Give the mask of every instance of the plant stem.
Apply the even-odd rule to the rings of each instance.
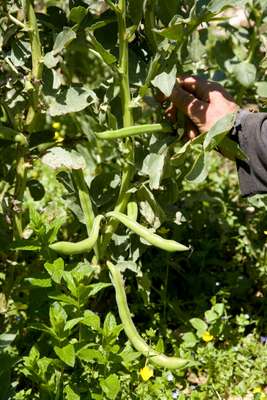
[[[14,239],[18,239],[22,238],[23,229],[22,220],[22,210],[20,209],[26,185],[27,175],[27,170],[25,166],[25,158],[24,160],[25,152],[25,146],[18,144],[17,147],[16,173],[13,210],[13,219]],[[15,209],[18,208],[18,211]]]
[[[85,222],[88,236],[90,235],[94,221],[95,218],[92,204],[90,196],[87,185],[84,179],[84,176],[82,170],[73,170],[72,175],[75,183],[78,190],[78,194],[82,210],[85,217]],[[95,254],[97,259],[99,259],[99,255],[98,242],[94,247]]]
[[[155,27],[155,16],[154,14],[155,0],[145,0],[144,9],[144,20],[145,34],[148,40],[148,43],[151,50],[154,55],[157,51],[158,47],[158,42],[156,34],[153,30]]]
[[[118,68],[120,80],[120,87],[121,101],[123,116],[123,127],[125,128],[133,125],[133,118],[131,106],[131,99],[129,79],[128,52],[128,42],[126,26],[126,0],[120,0],[118,6],[118,10],[117,14],[119,31],[119,66]],[[127,154],[121,180],[120,192],[114,209],[115,211],[124,212],[130,197],[130,193],[127,193],[132,178],[134,173],[134,150],[133,141],[129,138],[127,138],[124,144],[125,153]],[[116,230],[119,222],[113,219],[112,219],[106,228],[102,242],[101,254],[102,258],[111,239],[112,235]]]
[[[42,55],[42,51],[39,33],[37,21],[32,0],[25,0],[24,6],[25,12],[25,16],[27,23],[27,28],[28,28],[31,47],[32,59],[32,64],[31,79],[34,83],[34,87],[32,91],[31,100],[26,118],[26,126],[31,127],[34,123],[36,116],[36,110],[38,109],[38,105],[40,93],[42,73],[43,68]]]

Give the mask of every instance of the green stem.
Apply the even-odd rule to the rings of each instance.
[[[13,207],[18,207],[18,211],[13,209],[13,220],[14,238],[17,239],[22,238],[23,229],[22,220],[22,210],[20,210],[21,204],[23,199],[24,193],[26,187],[27,175],[27,170],[25,166],[25,158],[24,160],[25,152],[25,146],[18,144],[17,147],[16,173],[15,187],[14,196],[14,203]]]
[[[89,237],[93,226],[95,217],[94,215],[93,208],[90,196],[87,185],[84,179],[84,176],[82,170],[73,170],[72,175],[75,183],[78,190],[78,194],[82,210],[85,217],[85,220],[87,232],[87,233]],[[94,247],[95,254],[97,258],[99,260],[99,256],[98,241]]]
[[[154,12],[155,4],[155,0],[146,0],[144,6],[144,20],[145,34],[147,38],[149,46],[153,54],[157,53],[158,46],[158,42],[156,34],[153,30],[155,27],[155,17]]]
[[[133,118],[131,106],[131,99],[129,79],[128,52],[128,44],[126,28],[126,0],[119,0],[117,16],[118,20],[119,34],[119,68],[118,68],[120,80],[120,85],[121,103],[123,115],[123,127],[126,128],[133,125]],[[124,144],[125,153],[127,154],[121,180],[120,192],[114,209],[115,211],[124,212],[130,197],[130,193],[127,193],[132,178],[134,174],[134,147],[131,139],[127,138]],[[111,239],[112,235],[116,230],[118,225],[118,221],[112,219],[108,225],[107,224],[102,242],[101,254],[102,258]]]
[[[27,23],[27,28],[28,28],[31,47],[32,59],[32,64],[31,79],[34,84],[34,86],[31,97],[31,103],[29,107],[26,119],[26,126],[31,126],[34,122],[36,115],[36,110],[38,107],[40,93],[42,74],[43,67],[42,56],[42,51],[37,21],[32,0],[25,0],[24,5],[25,12],[25,16]]]

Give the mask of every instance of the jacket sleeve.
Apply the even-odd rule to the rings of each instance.
[[[246,161],[237,160],[237,168],[239,179],[241,194],[245,197],[254,195],[267,193],[267,113],[255,113],[243,110],[238,112],[238,114],[232,134],[238,142],[240,147],[247,157]]]

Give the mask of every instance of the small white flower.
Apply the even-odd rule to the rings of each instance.
[[[178,399],[178,397],[180,393],[180,392],[177,388],[176,390],[172,392],[172,398],[174,399]]]
[[[174,380],[174,377],[172,373],[170,371],[167,375],[167,381],[169,381],[170,382]]]

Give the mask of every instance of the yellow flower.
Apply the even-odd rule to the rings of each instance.
[[[206,331],[202,334],[202,338],[205,342],[209,342],[213,340],[214,338],[214,336],[209,333],[211,332]]]
[[[61,125],[61,123],[59,122],[53,122],[52,127],[54,127],[52,128],[56,130],[60,129]]]
[[[266,395],[263,391],[263,390],[259,385],[257,388],[256,386],[253,390],[253,392],[255,395],[260,394],[259,400],[267,400],[267,396]]]
[[[148,381],[154,374],[153,368],[152,370],[150,367],[146,366],[143,367],[145,368],[140,369],[140,374],[142,378],[144,381]]]
[[[58,131],[55,131],[54,136],[54,140],[59,143],[64,141],[64,137],[60,134],[62,133]]]

